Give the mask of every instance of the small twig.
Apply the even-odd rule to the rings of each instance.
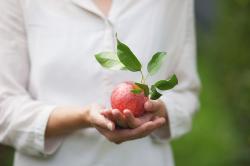
[[[145,80],[146,81],[143,73],[141,69],[140,74],[141,72],[141,83],[144,84],[145,84]]]

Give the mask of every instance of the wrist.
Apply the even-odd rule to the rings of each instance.
[[[82,108],[80,112],[81,121],[82,127],[92,127],[91,119],[90,112],[90,106],[85,106],[87,107]]]

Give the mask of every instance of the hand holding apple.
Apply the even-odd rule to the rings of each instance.
[[[106,110],[101,113],[107,118],[116,123],[119,127],[126,128],[132,128],[130,129],[136,128],[149,121],[151,121],[157,117],[167,118],[166,117],[166,111],[165,104],[160,100],[155,100],[157,101],[151,100],[147,100],[149,101],[146,101],[143,107],[144,107],[145,113],[139,117],[135,117],[132,111],[128,109],[126,109],[123,111],[121,111],[117,109]]]
[[[138,127],[133,129],[117,129],[113,131],[108,130],[100,127],[96,127],[99,132],[103,135],[110,141],[114,143],[119,144],[128,141],[136,139],[142,138],[149,135],[150,134],[155,130],[161,127],[165,124],[165,118],[160,118],[158,117],[151,121],[149,121],[144,123]]]
[[[111,103],[112,109],[109,111],[103,112],[103,115],[117,124],[121,127],[126,128],[135,128],[141,126],[145,123],[152,121],[158,117],[166,117],[166,109],[164,103],[160,100],[158,100],[162,95],[159,90],[163,91],[172,89],[178,84],[178,80],[175,74],[170,79],[166,80],[160,80],[150,86],[146,82],[148,77],[156,74],[159,70],[166,56],[166,52],[158,52],[153,55],[147,66],[148,75],[144,76],[142,69],[142,65],[134,54],[127,45],[126,45],[117,39],[117,48],[116,52],[102,52],[95,55],[97,61],[105,68],[116,70],[128,70],[132,72],[140,72],[141,76],[140,82],[127,81],[119,84],[114,89],[111,96]]]

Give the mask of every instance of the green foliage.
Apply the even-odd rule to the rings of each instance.
[[[1,145],[0,143],[0,166],[12,166],[14,162],[13,163],[14,155],[14,149],[7,146]]]
[[[144,95],[147,96],[148,96],[150,91],[149,92],[149,88],[148,85],[139,83],[134,83],[141,88],[144,92]]]
[[[139,94],[143,91],[140,89],[134,89],[130,91],[135,94]]]
[[[137,58],[134,54],[130,49],[128,46],[121,42],[117,39],[117,54],[120,61],[124,66],[126,66],[127,69],[133,72],[141,71],[142,66],[138,59]]]
[[[156,52],[158,53],[154,54],[152,58],[149,62],[147,68],[149,74],[152,75],[156,74],[160,68],[166,56],[166,52]]]
[[[117,56],[114,52],[102,52],[100,53],[95,55],[96,59],[102,66],[102,67],[113,70],[122,70],[126,69],[126,68],[120,61]]]
[[[154,85],[152,85],[151,88],[151,95],[150,99],[152,100],[156,100],[160,98],[160,97],[163,95],[159,93]]]
[[[175,74],[168,80],[162,80],[158,81],[154,86],[153,84],[149,90],[149,86],[146,83],[146,79],[142,71],[142,67],[141,63],[127,45],[123,43],[117,38],[117,34],[116,33],[117,44],[117,48],[116,52],[118,53],[112,52],[102,52],[95,55],[97,61],[105,68],[116,70],[128,70],[134,72],[140,72],[141,76],[141,83],[134,83],[141,89],[134,89],[130,91],[135,94],[139,94],[143,91],[144,91],[144,95],[147,96],[151,95],[149,99],[156,100],[158,99],[163,95],[158,92],[156,88],[160,89],[161,90],[169,90],[173,88],[178,84],[178,80]],[[148,73],[152,76],[158,72],[163,63],[164,57],[165,59],[166,53],[164,52],[156,52],[152,57],[147,66]]]
[[[176,76],[177,75],[173,75],[169,80],[161,80],[155,83],[155,87],[156,87],[161,90],[168,90],[173,88],[178,84],[178,80]]]

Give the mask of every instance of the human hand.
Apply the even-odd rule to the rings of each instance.
[[[135,117],[131,111],[127,109],[123,111],[123,113],[117,109],[106,110],[103,112],[102,113],[105,117],[109,119],[115,123],[120,127],[125,128],[136,128],[147,122],[152,120],[156,117],[166,117],[166,109],[164,103],[160,100],[155,100],[157,101],[152,100],[149,100],[145,103],[145,107],[144,105],[146,112],[140,117]]]
[[[166,119],[161,117],[157,117],[152,120],[153,121],[148,121],[142,124],[138,127],[133,129],[116,129],[113,131],[108,130],[100,127],[96,126],[96,129],[110,141],[114,143],[119,144],[128,141],[136,139],[142,138],[148,135],[155,130],[159,128],[165,124]]]

